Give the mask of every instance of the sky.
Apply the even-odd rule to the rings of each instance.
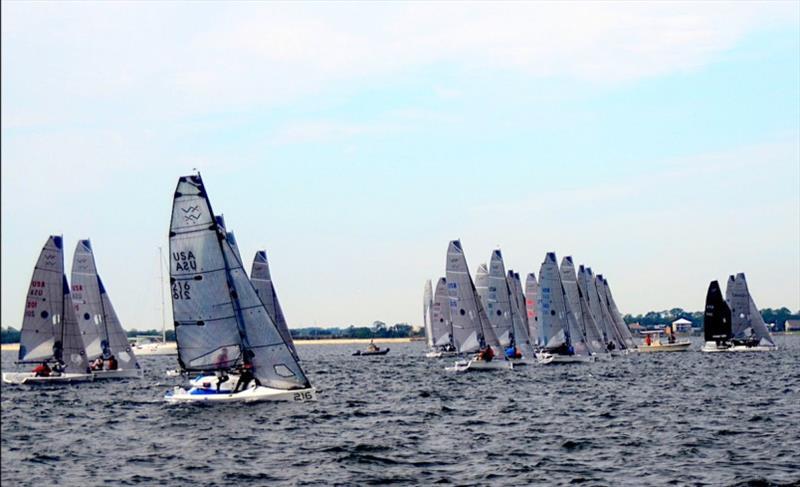
[[[220,3],[216,2],[3,2],[2,7],[2,325],[19,328],[32,269],[48,235],[63,234],[67,269],[78,239],[91,238],[101,277],[126,329],[160,328],[162,282],[159,277],[159,246],[167,258],[171,199],[178,177],[200,170],[214,208],[235,233],[248,270],[256,250],[267,249],[275,285],[290,327],[367,325],[376,320],[422,325],[423,281],[443,276],[448,241],[460,237],[472,272],[500,247],[508,269],[537,273],[547,251],[569,256],[606,276],[623,314],[675,308],[702,310],[709,281],[744,271],[757,306],[800,308],[800,2],[535,2]],[[171,323],[169,294],[165,318]]]

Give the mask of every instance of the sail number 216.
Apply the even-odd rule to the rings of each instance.
[[[180,300],[187,299],[185,300],[191,299],[190,293],[191,289],[189,282],[179,282],[177,281],[173,283],[172,288],[173,299]]]

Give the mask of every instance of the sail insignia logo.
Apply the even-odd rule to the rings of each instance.
[[[182,212],[183,210],[184,221],[188,223],[193,223],[197,221],[202,215],[198,205],[190,206],[186,208],[181,208]]]
[[[53,254],[49,254],[49,253],[45,255],[45,259],[44,264],[46,266],[51,266],[55,265],[56,261],[56,256]]]

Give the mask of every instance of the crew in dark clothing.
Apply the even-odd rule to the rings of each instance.
[[[487,346],[479,352],[478,356],[478,360],[481,360],[486,362],[490,362],[494,357],[494,353],[493,349],[489,346]]]
[[[114,355],[111,355],[108,360],[108,369],[106,370],[117,370],[118,368],[118,364],[117,360]]]
[[[251,363],[247,362],[239,368],[239,378],[233,392],[239,392],[241,386],[242,391],[246,389],[250,382],[254,380],[255,378],[252,371],[253,367]],[[259,383],[256,381],[257,385]]]

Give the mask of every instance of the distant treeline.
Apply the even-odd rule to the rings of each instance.
[[[404,338],[423,335],[424,331],[420,329],[415,332],[412,326],[405,323],[398,323],[389,327],[384,322],[376,321],[369,327],[360,327],[350,326],[346,328],[331,328],[311,327],[290,329],[292,337],[298,339],[348,338]],[[19,343],[20,331],[12,327],[0,328],[2,335],[2,343]],[[152,329],[150,330],[130,330],[126,333],[129,338],[144,335],[152,335],[160,337],[162,333],[160,330]],[[175,341],[175,330],[166,330],[166,337],[168,341]]]
[[[703,322],[703,311],[686,311],[681,308],[672,308],[674,309],[659,311],[651,311],[645,314],[636,315],[626,314],[623,318],[627,324],[638,323],[645,328],[652,329],[672,322],[680,318],[684,318],[692,322],[695,328],[702,328]],[[786,307],[778,309],[767,308],[760,310],[763,318],[766,323],[775,323],[775,331],[784,331],[784,327],[786,319],[795,319],[800,318],[800,311],[793,313]]]

